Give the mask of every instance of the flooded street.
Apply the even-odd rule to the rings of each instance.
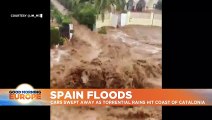
[[[161,60],[162,56],[162,51],[161,28],[157,27],[135,26],[127,26],[119,29],[111,28],[107,28],[107,34],[104,35],[91,31],[83,25],[75,24],[76,29],[71,43],[51,50],[51,87],[54,88],[117,88],[161,88],[162,80],[162,64]],[[131,107],[133,108],[125,107],[73,107],[53,106],[51,109],[51,119],[54,120],[116,120],[139,120],[143,119],[148,120],[161,120],[161,107]]]

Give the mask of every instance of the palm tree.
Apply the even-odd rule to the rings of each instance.
[[[105,16],[105,12],[109,11],[108,12],[116,13],[120,13],[124,11],[126,3],[126,0],[95,0],[95,7],[97,11],[98,14],[101,14],[102,21],[104,21]]]
[[[136,10],[141,12],[144,8],[145,8],[146,4],[145,0],[139,0],[136,6]]]
[[[133,0],[129,0],[127,3],[127,10],[132,11],[133,9],[133,5],[134,1]]]
[[[71,3],[70,7],[69,7],[71,11],[75,10],[76,8],[80,4],[80,0],[70,0],[70,3]],[[70,7],[71,7],[71,8]]]
[[[116,11],[123,12],[125,9],[126,4],[126,0],[115,0],[116,10]]]
[[[82,0],[58,0],[63,6],[71,11],[74,10],[75,6],[76,8],[77,6]]]

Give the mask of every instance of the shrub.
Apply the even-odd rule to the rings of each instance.
[[[54,45],[58,44],[59,42],[60,44],[60,37],[59,30],[56,28],[51,28],[51,34],[50,32],[51,38],[50,37],[51,41],[51,46]]]
[[[84,24],[85,25],[92,30],[93,30],[93,25],[95,24],[96,20],[96,15],[95,17],[96,12],[94,8],[91,4],[81,4],[78,8],[78,9],[74,11],[73,16],[80,24]]]
[[[62,45],[64,44],[65,40],[65,38],[61,37],[60,36],[59,44]]]
[[[57,22],[57,23],[61,24],[63,20],[62,18],[62,14],[56,9],[52,9],[51,16],[55,18]]]
[[[71,17],[67,16],[63,16],[62,22],[62,26],[67,25],[69,25],[71,22]]]
[[[98,32],[98,33],[103,34],[107,34],[106,28],[105,27],[101,27],[99,31]]]
[[[55,16],[57,23],[60,24],[62,23],[62,17],[60,15],[56,15],[58,16]]]

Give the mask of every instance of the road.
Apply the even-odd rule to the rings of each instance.
[[[67,15],[68,14],[68,10],[56,0],[51,0],[51,2],[58,11],[63,15]]]

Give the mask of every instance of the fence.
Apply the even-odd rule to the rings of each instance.
[[[103,22],[100,18],[96,20],[96,28],[99,28],[105,26],[111,26],[115,27],[120,23],[121,26],[130,25],[144,25],[153,26],[157,26],[161,27],[162,25],[162,15],[160,14],[154,13],[150,13],[134,12],[129,12],[127,13],[122,13],[121,15],[117,15],[110,13],[106,14],[105,17],[104,21]],[[120,16],[120,20],[119,18]]]

